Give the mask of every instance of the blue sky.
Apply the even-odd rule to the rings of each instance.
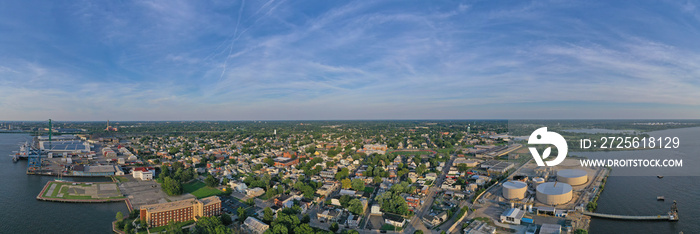
[[[680,1],[270,1],[27,1],[0,1],[0,120],[240,120],[295,119],[425,119],[520,118],[700,118],[700,3]]]

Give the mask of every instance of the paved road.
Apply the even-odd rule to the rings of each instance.
[[[427,214],[431,207],[435,197],[436,193],[443,189],[440,189],[441,185],[444,181],[445,177],[449,171],[453,163],[455,156],[451,156],[449,160],[445,164],[441,173],[438,178],[433,184],[430,188],[428,194],[424,200],[425,202],[421,208],[415,215],[403,233],[412,233],[416,230],[421,230],[425,233],[430,233],[431,231],[424,224],[421,220],[423,216]]]

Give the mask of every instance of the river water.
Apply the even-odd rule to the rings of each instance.
[[[678,233],[682,231],[684,234],[695,233],[700,233],[700,184],[699,167],[695,167],[700,159],[700,128],[684,128],[650,132],[650,136],[665,136],[678,137],[682,140],[681,147],[677,150],[669,150],[665,149],[630,151],[579,153],[574,154],[595,158],[628,158],[633,157],[638,158],[673,157],[683,159],[683,169],[675,172],[664,170],[650,170],[645,177],[642,173],[632,173],[628,170],[647,170],[638,168],[625,170],[620,170],[614,168],[598,201],[597,213],[628,215],[654,215],[665,214],[670,208],[674,200],[678,202],[680,220],[676,222],[662,221],[627,221],[593,218],[590,227],[590,233]],[[661,179],[655,177],[659,172],[667,174]],[[665,201],[657,201],[656,196],[665,196]],[[673,174],[682,175],[684,176],[673,176]]]
[[[88,204],[47,202],[35,200],[46,182],[54,179],[54,177],[30,175],[26,175],[27,160],[21,160],[14,164],[9,156],[14,151],[18,150],[20,142],[28,141],[30,137],[25,134],[0,134],[0,212],[0,233],[111,233],[111,223],[114,219],[116,212],[120,211],[127,214],[128,210],[124,202]],[[109,181],[105,178],[63,178],[67,180],[80,181]]]

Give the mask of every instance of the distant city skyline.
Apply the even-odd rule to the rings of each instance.
[[[700,119],[700,9],[691,1],[517,1],[513,2],[459,1],[253,1],[217,2],[183,1],[55,2],[10,0],[0,4],[0,120],[115,121],[146,120],[340,120],[363,119],[619,119]]]

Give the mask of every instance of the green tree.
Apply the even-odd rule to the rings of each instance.
[[[125,224],[123,229],[125,233],[130,234],[130,233],[134,233],[134,227],[132,223],[133,222],[127,221]]]
[[[268,189],[265,194],[265,197],[269,198],[267,199],[274,197],[276,194],[277,196],[277,191],[274,189]]]
[[[579,229],[575,230],[574,234],[588,234],[588,231],[583,229]]]
[[[267,157],[264,161],[268,166],[272,166],[274,165],[274,161],[273,159],[268,157],[268,159]]]
[[[227,228],[222,224],[221,219],[220,219],[216,217],[202,217],[197,220],[197,221],[195,225],[196,229],[196,233],[208,234],[231,233],[231,230]]]
[[[593,210],[594,212],[597,207],[597,203],[593,201],[592,201],[588,203],[587,206],[587,210],[592,212]]]
[[[310,223],[310,216],[308,214],[305,214],[302,216],[301,223]]]
[[[288,234],[288,230],[286,226],[282,225],[275,225],[274,227],[273,225],[272,232],[274,234]]]
[[[469,171],[469,167],[466,164],[462,163],[461,163],[457,165],[458,172],[459,171],[463,173],[467,171],[468,169]]]
[[[267,206],[264,210],[263,222],[268,223],[266,224],[271,224],[274,218],[274,215],[272,210],[268,207]]]
[[[329,230],[335,233],[336,232],[339,230],[339,226],[337,222],[334,222],[330,225]]]
[[[350,179],[346,178],[341,180],[342,187],[343,189],[347,189],[351,187],[352,185],[352,183]]]
[[[148,228],[148,224],[146,220],[144,219],[139,219],[139,223],[140,227],[141,228],[145,229]]]
[[[211,174],[207,176],[205,180],[206,185],[210,187],[215,187],[219,185],[218,179],[214,178]]]
[[[165,177],[165,178],[162,184],[162,188],[165,193],[171,196],[178,195],[182,194],[183,190],[181,182],[178,181],[169,177]]]
[[[350,197],[349,195],[342,195],[339,199],[339,201],[342,207],[348,207],[349,202],[351,198]]]
[[[350,200],[348,204],[348,210],[353,213],[357,215],[359,215],[363,214],[364,210],[361,201],[355,198],[355,199]]]
[[[335,179],[338,180],[342,180],[343,178],[347,178],[349,175],[349,169],[347,168],[343,168],[335,175]]]
[[[352,180],[352,188],[357,191],[361,192],[364,191],[365,185],[363,180],[358,178]]]
[[[304,223],[294,228],[294,233],[297,234],[314,234],[314,230],[309,226],[309,224]]]
[[[251,206],[255,205],[255,201],[254,198],[250,198],[246,200],[245,203],[246,204],[249,206]]]
[[[305,149],[306,153],[310,154],[308,155],[313,155],[316,151],[316,147],[314,146],[310,146],[312,147],[308,147]]]
[[[184,233],[180,225],[179,225],[173,221],[169,221],[167,226],[166,229],[166,233],[171,234],[184,234]]]
[[[223,213],[221,216],[221,221],[223,225],[227,226],[233,223],[231,216],[229,214]]]
[[[120,211],[116,213],[116,220],[119,221],[123,220],[124,218],[123,213]]]
[[[247,218],[247,214],[245,209],[243,207],[239,207],[237,210],[238,216],[238,220],[242,222],[243,221]]]
[[[418,230],[414,231],[414,234],[423,234],[423,231],[421,230]]]

